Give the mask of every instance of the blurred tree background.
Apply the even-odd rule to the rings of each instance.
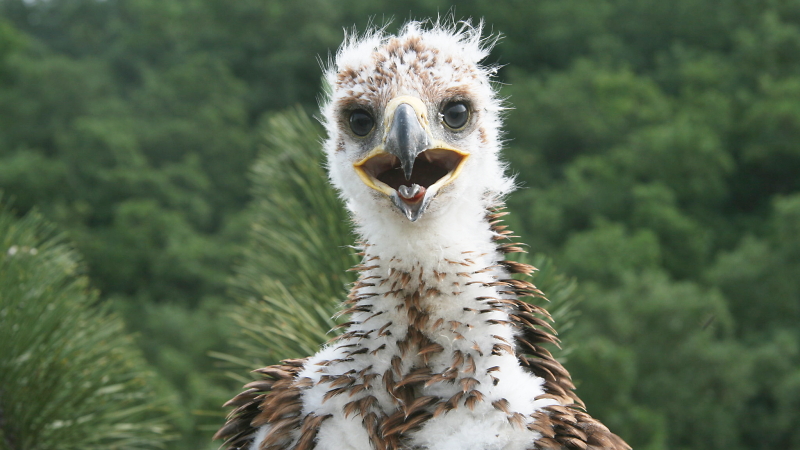
[[[460,1],[455,17],[484,17],[488,29],[504,35],[488,62],[504,64],[498,75],[513,110],[508,114],[506,155],[524,188],[509,197],[511,225],[535,253],[547,254],[566,276],[577,278],[578,315],[563,338],[571,350],[567,363],[590,410],[638,449],[800,449],[800,180],[800,0],[509,0],[492,2]],[[321,183],[302,184],[290,178],[264,180],[282,167],[300,174],[319,174],[308,162],[286,155],[286,148],[316,142],[318,129],[291,108],[314,114],[321,87],[319,63],[340,45],[344,29],[393,20],[390,32],[407,20],[447,13],[450,3],[436,0],[235,0],[0,0],[0,187],[20,218],[34,209],[67,233],[82,257],[101,304],[121,315],[153,372],[179,438],[169,448],[217,448],[207,441],[224,416],[219,406],[237,387],[212,354],[251,356],[260,336],[229,316],[268,310],[249,302],[264,289],[285,300],[302,294],[303,277],[286,274],[287,263],[303,264],[311,272],[348,263],[347,249],[317,246],[350,241],[335,200]],[[270,237],[271,219],[277,228],[294,207],[294,218],[328,224],[330,236],[305,248],[331,256],[331,266],[317,266],[295,254],[280,259],[253,249],[282,250]],[[307,216],[308,189],[317,190],[329,216]],[[347,280],[325,276],[325,296]],[[328,324],[324,311],[311,311],[313,323]],[[283,355],[284,349],[265,349],[265,358]]]

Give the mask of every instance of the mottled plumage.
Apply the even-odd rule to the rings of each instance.
[[[313,356],[258,370],[265,379],[248,384],[245,391],[226,404],[234,409],[216,437],[226,439],[227,449],[479,450],[576,449],[629,449],[619,437],[585,413],[567,371],[543,345],[557,342],[546,310],[524,299],[544,296],[532,283],[512,278],[511,274],[530,274],[534,267],[505,259],[504,254],[522,251],[501,223],[502,197],[514,187],[498,157],[501,105],[490,79],[493,69],[479,64],[489,51],[477,28],[465,23],[450,26],[409,23],[397,36],[384,36],[378,31],[346,41],[326,75],[331,89],[323,110],[328,137],[325,146],[332,181],[347,202],[362,240],[360,274],[348,297],[344,313],[351,317],[340,337]]]

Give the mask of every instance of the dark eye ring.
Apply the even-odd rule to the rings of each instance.
[[[354,134],[358,136],[365,136],[370,133],[374,126],[374,121],[369,113],[362,109],[358,109],[351,112],[349,118],[349,125]]]
[[[459,101],[453,101],[445,105],[442,109],[441,113],[443,122],[451,129],[456,130],[463,128],[468,122],[470,115],[469,109],[466,103]]]

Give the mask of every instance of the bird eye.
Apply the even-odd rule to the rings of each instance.
[[[374,119],[365,111],[360,109],[352,112],[349,118],[349,123],[352,131],[358,136],[366,136],[372,129],[374,125]]]
[[[466,104],[462,102],[450,102],[441,110],[442,118],[445,124],[450,128],[454,130],[457,130],[465,126],[469,118],[469,110]]]

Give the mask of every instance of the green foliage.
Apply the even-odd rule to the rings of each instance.
[[[719,285],[730,301],[731,307],[739,312],[743,319],[738,325],[738,333],[749,339],[762,338],[781,328],[797,331],[796,325],[800,320],[800,301],[784,301],[784,299],[800,299],[800,285],[797,280],[800,275],[800,193],[789,196],[775,198],[769,220],[768,231],[764,237],[745,236],[737,247],[728,252],[722,253],[708,275],[714,284]],[[753,300],[759,298],[764,304]]]
[[[153,377],[119,317],[109,314],[107,307],[98,304],[97,292],[89,288],[75,253],[37,213],[32,212],[17,221],[6,207],[0,207],[0,447],[7,449],[130,449],[164,448],[167,438],[165,402],[159,399],[152,385]]]
[[[158,67],[142,65],[136,83],[120,78],[113,63],[97,54],[77,58],[55,52],[35,40],[8,55],[0,94],[0,156],[0,187],[15,195],[17,205],[24,211],[39,203],[44,213],[67,227],[87,261],[93,278],[105,292],[132,297],[146,296],[155,301],[199,302],[206,295],[223,294],[227,273],[219,268],[231,265],[230,236],[223,232],[247,199],[246,184],[242,176],[251,161],[252,147],[247,130],[243,86],[222,63],[201,54],[175,59]]]
[[[743,347],[730,339],[733,319],[721,294],[689,282],[672,282],[664,273],[648,270],[638,275],[628,272],[617,289],[607,289],[591,284],[583,288],[588,300],[583,303],[583,313],[594,318],[590,323],[584,323],[575,339],[581,342],[572,359],[579,388],[590,410],[606,418],[607,424],[643,448],[657,449],[678,448],[737,448],[738,436],[729,432],[746,412],[742,399],[754,395],[749,379],[752,375],[752,362]],[[603,385],[613,384],[611,395],[603,392]]]
[[[622,282],[622,278],[631,273],[637,273],[645,269],[658,267],[660,262],[660,248],[656,238],[650,230],[640,230],[631,236],[621,224],[602,223],[589,230],[572,235],[565,244],[563,252],[563,258],[567,268],[581,278],[601,280],[604,284],[617,285]],[[592,256],[587,258],[587,254]]]

